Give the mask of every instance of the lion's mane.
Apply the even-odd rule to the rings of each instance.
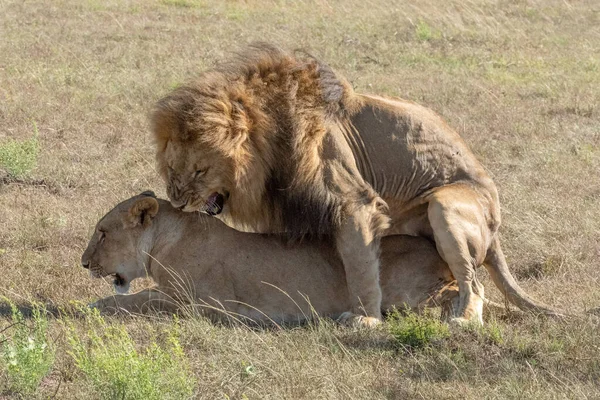
[[[304,52],[289,53],[271,45],[261,43],[253,45],[227,62],[210,71],[204,73],[191,83],[176,89],[158,102],[152,114],[152,128],[157,146],[157,158],[160,174],[166,174],[167,162],[164,154],[168,141],[197,142],[207,145],[232,160],[235,166],[234,178],[236,190],[243,191],[244,204],[235,204],[231,211],[237,219],[268,219],[268,231],[286,233],[291,237],[320,236],[334,232],[344,215],[351,213],[353,205],[363,204],[377,198],[377,194],[367,184],[359,196],[354,192],[343,193],[333,188],[322,167],[322,146],[330,123],[358,105],[352,89],[346,81],[337,77],[331,68]],[[375,231],[380,233],[387,225],[387,219],[382,214],[371,222]]]

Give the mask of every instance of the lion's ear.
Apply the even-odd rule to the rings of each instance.
[[[129,209],[124,221],[125,228],[132,228],[140,225],[146,228],[150,226],[159,209],[159,205],[156,199],[152,197],[144,197],[137,200]]]

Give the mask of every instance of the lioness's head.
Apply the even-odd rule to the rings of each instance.
[[[97,278],[108,276],[114,276],[114,287],[118,293],[128,293],[131,280],[146,276],[145,262],[147,262],[150,243],[149,228],[159,209],[159,205],[153,192],[145,192],[119,204],[105,215],[97,224],[91,239],[81,259],[82,266],[90,271],[91,276]]]

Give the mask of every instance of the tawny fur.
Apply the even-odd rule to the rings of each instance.
[[[343,267],[333,248],[321,242],[308,241],[298,244],[287,244],[273,236],[238,232],[212,217],[176,211],[168,202],[143,194],[120,203],[100,220],[82,258],[82,265],[94,268],[97,277],[118,273],[128,286],[131,281],[146,274],[154,280],[156,287],[135,293],[110,296],[94,303],[95,307],[108,312],[122,309],[131,312],[144,312],[153,309],[173,312],[194,304],[206,315],[214,319],[227,319],[231,316],[263,322],[298,322],[315,315],[338,318],[350,305]],[[410,307],[416,311],[441,304],[450,316],[454,299],[458,293],[452,274],[431,243],[424,239],[405,236],[384,238],[381,281],[384,309]]]
[[[258,44],[228,63],[201,75],[196,81],[175,90],[158,102],[152,115],[152,128],[156,142],[159,170],[167,183],[168,194],[173,205],[187,211],[202,211],[217,193],[227,200],[219,219],[239,230],[282,234],[293,238],[312,237],[331,238],[344,264],[353,312],[379,317],[381,293],[377,284],[379,240],[384,235],[405,234],[426,237],[435,242],[438,251],[457,279],[460,290],[460,321],[477,318],[478,296],[474,288],[476,267],[485,264],[496,284],[520,308],[553,314],[557,312],[529,298],[510,274],[499,243],[500,209],[496,187],[482,166],[457,133],[432,111],[409,101],[355,93],[347,82],[326,65],[309,56],[287,53],[269,45]]]
[[[378,197],[368,184],[362,185],[360,194],[353,190],[334,193],[321,163],[324,139],[327,132],[328,117],[338,110],[337,102],[342,94],[349,93],[351,89],[341,81],[331,79],[330,86],[338,85],[339,95],[328,102],[323,101],[324,86],[319,78],[323,68],[314,58],[299,59],[268,46],[259,46],[235,60],[203,75],[190,85],[179,88],[158,102],[152,116],[152,124],[157,150],[158,169],[163,177],[168,178],[169,157],[167,150],[169,143],[188,150],[193,149],[212,161],[211,168],[218,164],[227,175],[225,185],[229,190],[227,213],[222,216],[228,224],[240,229],[255,231],[284,233],[295,238],[331,234],[339,224],[344,213],[349,214],[343,207],[351,207],[363,197],[369,202]],[[384,231],[387,226],[385,217],[381,216],[373,221],[374,229]],[[175,165],[173,170],[187,170],[190,166]],[[179,150],[173,158],[181,156],[186,150]],[[211,189],[211,181],[203,185]],[[351,199],[341,198],[351,194]]]

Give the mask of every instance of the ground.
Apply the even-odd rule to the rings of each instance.
[[[305,48],[348,77],[357,91],[397,96],[424,104],[439,113],[462,135],[495,180],[500,192],[503,220],[500,230],[510,268],[526,291],[546,303],[576,312],[579,317],[561,321],[490,314],[486,330],[450,328],[450,335],[421,348],[403,346],[388,331],[393,322],[376,331],[347,330],[329,324],[288,330],[255,330],[218,326],[193,318],[181,320],[179,342],[192,375],[194,398],[461,398],[596,398],[600,396],[600,340],[598,321],[587,312],[600,305],[600,56],[600,8],[596,1],[491,0],[359,1],[204,1],[200,0],[124,1],[0,1],[0,284],[0,347],[0,398],[111,398],[74,359],[63,318],[50,317],[47,338],[55,357],[39,387],[27,393],[8,371],[7,344],[15,342],[8,301],[23,307],[35,300],[52,309],[70,306],[72,300],[86,303],[111,293],[111,283],[91,279],[78,262],[97,219],[120,200],[151,188],[164,197],[164,188],[156,172],[147,115],[155,100],[248,42],[265,39],[290,49]],[[136,348],[143,349],[173,326],[169,319],[111,318],[105,323],[126,328]],[[481,276],[492,299],[501,300],[483,271]]]

